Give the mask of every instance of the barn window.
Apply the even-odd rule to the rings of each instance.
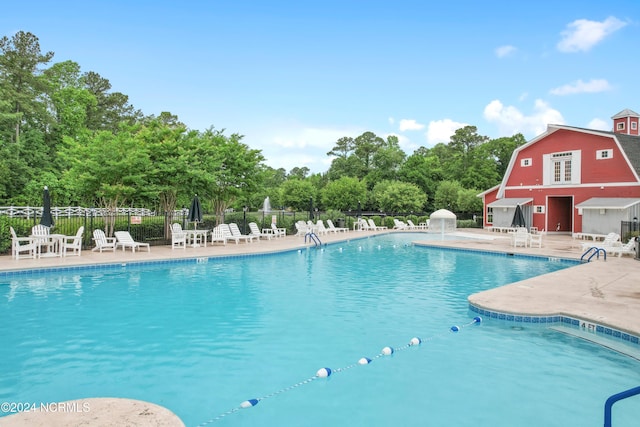
[[[613,156],[613,150],[609,149],[607,150],[597,150],[596,153],[596,159],[611,159]]]
[[[527,167],[532,165],[532,159],[530,158],[524,158],[522,159],[521,160],[521,167]]]
[[[624,122],[618,122],[617,125],[617,130],[620,131],[624,130],[625,129]]]
[[[552,182],[558,184],[571,183],[572,179],[572,152],[566,152],[564,153],[557,153],[552,155],[552,163],[553,177]]]

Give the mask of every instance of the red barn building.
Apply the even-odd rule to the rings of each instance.
[[[637,221],[640,216],[640,143],[639,128],[640,115],[628,109],[613,116],[613,131],[604,131],[549,124],[547,131],[515,150],[501,184],[480,194],[484,204],[484,227],[510,227],[512,223],[516,206],[520,206],[524,214],[526,226],[550,232],[575,233],[579,232],[605,234],[612,231],[619,232],[621,221]]]

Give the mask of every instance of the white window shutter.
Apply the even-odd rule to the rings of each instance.
[[[579,150],[572,151],[571,168],[571,184],[581,184],[581,151]]]
[[[550,156],[549,154],[545,154],[544,156],[543,154],[543,166],[542,177],[543,185],[548,186],[546,185],[550,185],[551,176],[550,163]]]

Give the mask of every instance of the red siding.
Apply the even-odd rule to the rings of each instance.
[[[621,152],[612,138],[565,130],[559,130],[546,137],[519,152],[518,156],[507,182],[507,186],[529,186],[542,185],[543,163],[543,155],[553,153],[577,150],[581,150],[581,183],[586,184],[614,182],[636,182],[633,172],[629,167]],[[596,152],[604,149],[613,150],[612,158],[596,160]],[[521,167],[521,159],[531,158],[531,167]]]
[[[614,120],[614,125],[613,130],[617,133],[621,133],[631,135],[639,135],[639,127],[640,129],[639,121],[640,119],[637,117],[625,117],[619,118]],[[624,130],[618,130],[618,123],[624,123]],[[633,128],[635,123],[635,129]]]

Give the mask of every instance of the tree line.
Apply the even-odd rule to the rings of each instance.
[[[370,131],[356,137],[341,137],[327,154],[333,159],[328,172],[311,174],[307,167],[296,167],[289,171],[269,167],[261,152],[244,144],[242,135],[211,127],[203,131],[190,129],[169,111],[147,116],[131,104],[127,95],[113,90],[108,79],[93,71],[83,72],[79,64],[72,61],[52,63],[54,52],[41,52],[38,37],[28,32],[19,31],[13,36],[0,38],[0,205],[40,205],[43,185],[49,187],[56,205],[108,207],[133,206],[168,211],[186,206],[196,193],[210,211],[220,215],[227,209],[260,208],[268,195],[273,207],[307,211],[311,201],[319,210],[362,210],[392,212],[428,212],[442,207],[458,212],[479,212],[483,208],[478,193],[499,183],[514,149],[525,142],[523,135],[493,139],[478,134],[476,126],[467,126],[457,130],[450,140],[429,148],[421,147],[409,156],[402,151],[396,136],[380,137]]]

